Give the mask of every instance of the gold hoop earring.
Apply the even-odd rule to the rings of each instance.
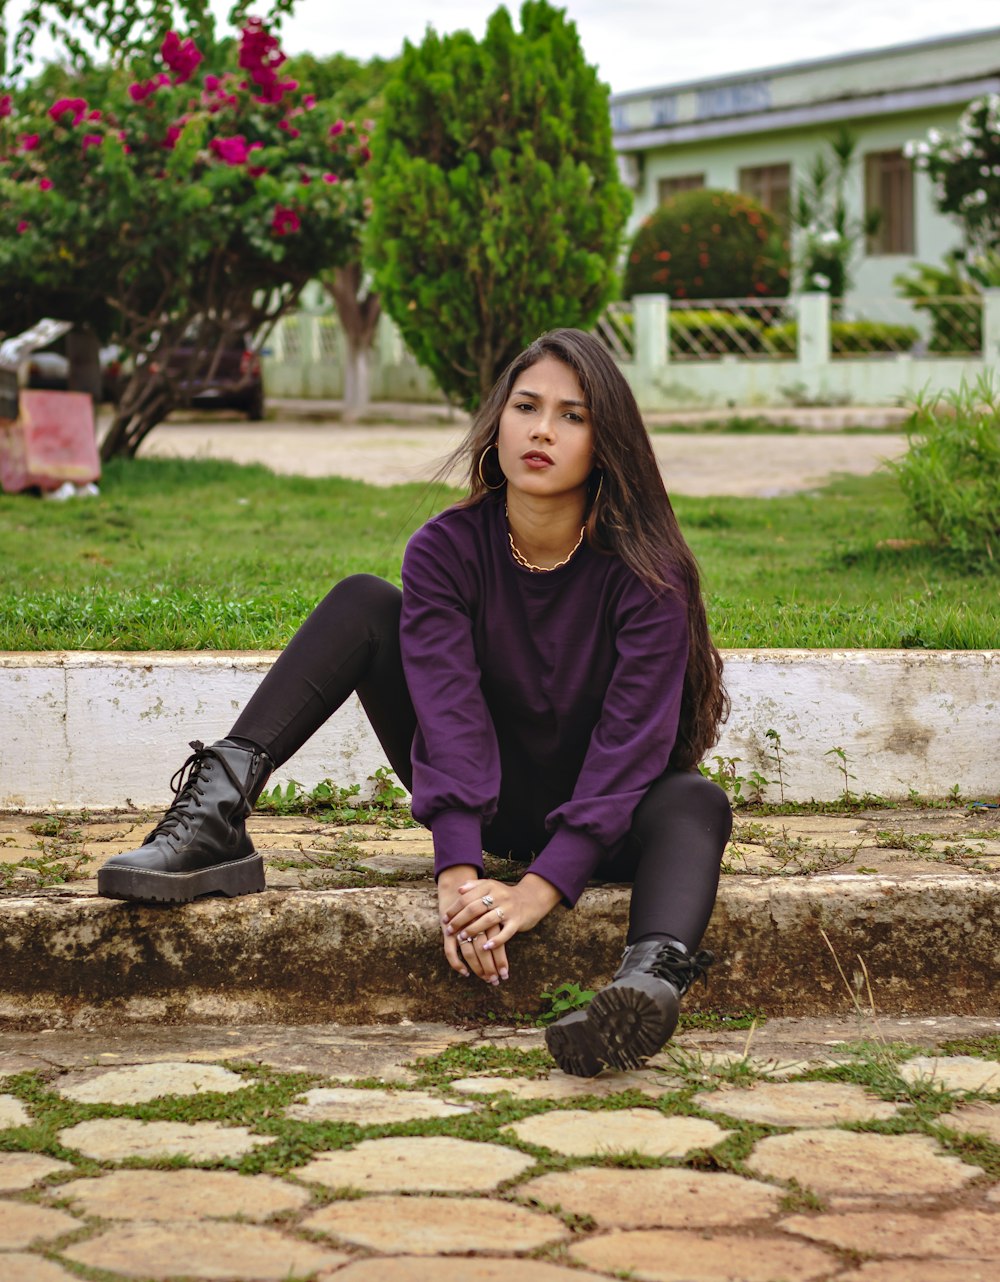
[[[483,472],[483,464],[487,454],[491,448],[497,448],[495,443],[491,443],[484,450],[480,456],[477,469],[479,478],[485,489],[492,491],[501,489],[506,483],[506,479],[495,485],[491,485],[487,482]]]
[[[599,499],[602,492],[604,476],[604,473],[602,472],[599,479],[599,483],[597,489],[591,502],[591,509],[596,508]]]

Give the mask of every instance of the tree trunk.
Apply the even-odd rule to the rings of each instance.
[[[166,418],[175,406],[175,399],[165,381],[154,375],[149,375],[140,370],[134,373],[126,386],[109,429],[101,442],[100,456],[103,463],[115,457],[133,458],[145,437]]]
[[[367,410],[370,394],[370,358],[381,307],[379,296],[371,292],[363,293],[363,272],[361,261],[357,260],[334,270],[323,278],[324,285],[333,299],[346,340],[348,353],[344,379],[345,387],[343,421],[356,421]]]
[[[355,422],[364,416],[368,409],[370,401],[369,359],[372,346],[355,347],[348,337],[345,379],[343,421]]]
[[[66,348],[69,365],[68,390],[86,392],[93,398],[95,406],[100,403],[102,392],[102,378],[100,362],[100,343],[96,332],[86,328],[75,328],[68,333],[66,340]]]

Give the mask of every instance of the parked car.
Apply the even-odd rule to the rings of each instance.
[[[199,345],[199,331],[196,327],[170,355],[167,368],[176,380],[184,403],[198,409],[235,409],[243,412],[251,422],[264,419],[265,405],[264,388],[260,356],[253,347],[251,335],[233,335],[216,358],[216,342],[210,338],[201,349]]]

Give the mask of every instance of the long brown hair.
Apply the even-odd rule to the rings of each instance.
[[[655,593],[670,591],[669,572],[679,575],[687,590],[689,654],[684,681],[678,736],[669,763],[681,769],[694,767],[717,741],[721,722],[729,715],[729,701],[722,680],[722,660],[709,634],[696,559],[685,541],[665,489],[649,438],[631,388],[600,340],[580,330],[566,328],[544,333],[511,362],[478,410],[469,431],[450,462],[466,461],[469,493],[462,506],[476,505],[505,482],[495,451],[489,448],[497,442],[500,417],[519,375],[544,357],[554,357],[574,369],[588,403],[593,429],[595,468],[589,483],[589,509],[586,519],[586,541],[595,550],[616,555]]]

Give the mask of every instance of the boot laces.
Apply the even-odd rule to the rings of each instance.
[[[148,835],[142,844],[148,844],[160,835],[175,835],[178,829],[189,830],[194,810],[201,808],[204,792],[204,775],[207,763],[211,760],[217,761],[223,768],[247,807],[247,814],[252,808],[244,787],[224,758],[212,747],[207,747],[200,741],[190,741],[193,752],[171,778],[170,783],[174,798],[164,817]]]
[[[685,954],[667,943],[661,948],[649,969],[652,974],[673,984],[682,996],[699,978],[707,988],[707,970],[715,961],[715,955],[709,950],[702,950],[692,955]]]

